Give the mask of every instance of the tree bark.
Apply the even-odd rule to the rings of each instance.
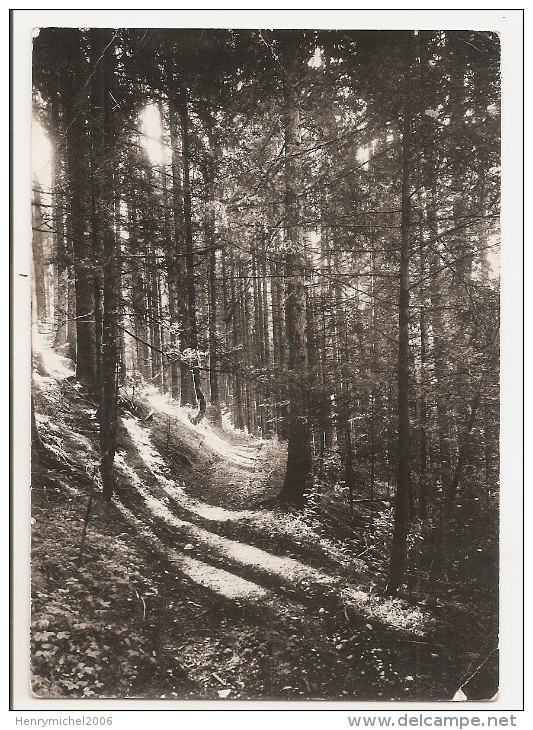
[[[188,96],[188,90],[186,82],[182,80],[179,87],[178,108],[181,126],[183,216],[185,251],[185,281],[187,308],[182,340],[184,347],[193,351],[198,351],[198,334],[196,304],[196,292],[194,276],[194,251],[192,221],[192,206],[190,176],[190,142]],[[205,401],[200,384],[200,371],[194,361],[188,369],[182,368],[182,386],[181,391],[182,403],[198,406],[197,418],[201,418],[205,412]]]
[[[118,332],[119,302],[118,298],[119,276],[114,220],[114,186],[113,153],[114,127],[110,105],[114,52],[112,31],[104,29],[92,29],[91,38],[95,72],[92,78],[94,96],[98,101],[94,122],[93,161],[93,188],[97,203],[97,245],[103,256],[99,276],[102,292],[101,377],[98,415],[100,427],[100,467],[104,499],[110,501],[113,495],[115,480],[113,466],[115,454],[118,419],[117,405],[118,389]]]
[[[301,502],[309,484],[311,469],[310,431],[308,419],[308,398],[307,389],[308,365],[306,307],[306,296],[304,282],[304,257],[297,186],[299,174],[299,161],[296,155],[299,149],[300,122],[298,85],[297,80],[299,59],[298,38],[290,32],[284,32],[281,37],[281,57],[285,73],[283,77],[284,166],[285,188],[285,244],[286,248],[285,269],[287,286],[286,293],[286,325],[288,349],[288,367],[290,379],[289,394],[290,406],[288,437],[288,456],[285,477],[280,499],[291,502]]]
[[[218,316],[216,275],[217,267],[216,244],[215,195],[215,163],[218,153],[215,140],[211,115],[207,111],[205,120],[209,149],[205,152],[204,171],[204,181],[206,196],[206,201],[204,221],[205,243],[208,250],[208,287],[209,371],[211,418],[217,426],[222,427],[220,396],[218,349],[218,334],[217,330]]]
[[[70,201],[70,227],[72,232],[75,284],[76,340],[76,379],[84,385],[90,397],[98,399],[98,388],[96,370],[97,354],[96,343],[94,275],[94,262],[92,242],[89,233],[89,208],[87,202],[91,196],[87,182],[88,155],[87,142],[87,127],[85,121],[88,101],[85,89],[84,66],[80,30],[61,30],[53,42],[59,45],[68,44],[73,52],[69,56],[71,60],[62,90],[62,98],[65,120],[64,125],[68,132],[65,136],[68,186]]]
[[[184,201],[182,183],[184,173],[179,141],[183,134],[180,130],[179,91],[173,60],[168,58],[166,66],[169,109],[169,132],[170,136],[172,181],[171,190],[173,218],[173,244],[170,254],[170,263],[168,273],[172,340],[176,355],[176,359],[172,371],[172,395],[183,404],[194,403],[193,385],[190,370],[186,364],[179,364],[179,353],[188,346],[186,329],[188,318],[186,290],[186,280],[184,256],[185,251],[184,228]]]
[[[267,275],[266,250],[266,241],[263,240],[262,256],[260,264],[261,282],[260,298],[262,302],[263,322],[263,363],[268,372],[272,372],[272,350],[270,340],[270,332],[269,301]],[[268,393],[268,402],[263,407],[264,421],[263,438],[270,437],[272,430],[272,416],[270,403],[271,399],[271,389],[269,386]],[[267,393],[265,388],[264,396],[266,397]]]
[[[387,588],[387,593],[391,595],[396,593],[403,580],[407,554],[407,541],[410,513],[410,454],[409,373],[409,270],[411,223],[411,170],[412,120],[411,91],[409,87],[405,90],[403,118],[402,143],[401,230],[400,266],[399,277],[399,318],[398,373],[397,383],[398,391],[398,459],[393,536]],[[412,38],[408,42],[406,70],[406,78],[409,79],[412,61]]]
[[[37,323],[44,323],[47,319],[47,304],[45,274],[45,259],[44,238],[46,234],[42,217],[41,208],[41,199],[38,181],[34,181],[34,188],[32,206],[32,252],[33,274],[33,286],[35,302],[35,311]]]

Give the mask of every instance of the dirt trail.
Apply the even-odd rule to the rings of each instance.
[[[183,577],[211,596],[218,615],[197,626],[190,639],[178,647],[189,675],[220,696],[248,696],[245,688],[256,687],[256,697],[270,685],[270,696],[303,697],[344,697],[356,691],[358,696],[384,696],[388,683],[397,697],[415,690],[414,680],[394,675],[395,654],[418,645],[432,649],[428,638],[435,621],[422,607],[375,595],[354,579],[353,568],[340,549],[298,514],[260,506],[262,496],[279,487],[284,457],[276,445],[230,432],[226,441],[207,424],[198,427],[179,417],[179,437],[186,441],[189,434],[202,445],[203,457],[185,474],[162,454],[157,423],[145,424],[133,417],[123,418],[125,451],[117,453],[116,466],[129,487],[115,497],[116,506],[135,534],[161,560],[161,578]],[[165,637],[169,652],[175,651],[172,630],[164,630],[162,618],[154,623]],[[226,646],[220,655],[221,636]],[[246,510],[221,506],[228,503]]]
[[[190,497],[184,484],[178,484],[171,476],[168,464],[153,444],[149,427],[142,425],[136,418],[124,418],[123,424],[142,463],[155,480],[151,487],[125,459],[122,453],[117,454],[116,463],[142,501],[152,527],[159,522],[173,529],[173,547],[164,548],[165,538],[150,534],[173,564],[195,582],[225,596],[255,599],[269,595],[271,606],[278,608],[287,600],[287,590],[294,594],[307,591],[307,598],[321,586],[365,617],[421,636],[430,617],[417,607],[406,607],[391,599],[379,599],[347,582],[342,564],[339,559],[336,574],[316,568],[290,556],[276,554],[250,543],[253,532],[246,530],[246,539],[231,539],[217,532],[227,522],[254,529],[258,537],[264,532],[294,540],[298,535],[298,524],[288,525],[281,520],[278,512],[264,509],[231,510]],[[240,501],[244,500],[249,483],[263,484],[272,462],[264,452],[268,450],[264,442],[257,440],[238,443],[238,436],[232,435],[234,444],[225,443],[207,424],[205,442],[217,444],[216,461],[204,474],[207,491],[222,500],[230,490],[240,491]],[[324,554],[330,558],[342,558],[332,545],[325,544]],[[132,521],[133,513],[118,500],[122,514]],[[194,523],[199,518],[208,522],[207,527]],[[224,569],[212,565],[213,560],[223,563]],[[177,514],[177,510],[188,515],[188,520]],[[312,613],[319,610],[311,602]],[[174,545],[182,543],[181,552]],[[230,459],[224,458],[227,453],[232,454]]]

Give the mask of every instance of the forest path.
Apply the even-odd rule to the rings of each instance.
[[[127,414],[122,420],[122,432],[116,464],[122,485],[113,501],[137,541],[142,541],[156,559],[160,581],[174,591],[174,580],[180,576],[202,593],[191,604],[203,608],[200,624],[194,626],[186,640],[177,635],[166,611],[154,619],[154,629],[165,652],[178,654],[189,679],[206,687],[208,696],[241,697],[270,688],[270,697],[342,697],[353,695],[355,682],[358,696],[386,694],[387,683],[394,683],[396,696],[414,691],[413,678],[394,675],[395,651],[427,644],[426,637],[435,622],[427,611],[399,600],[377,596],[355,578],[354,569],[337,544],[321,535],[318,526],[298,513],[264,506],[264,499],[279,491],[286,451],[278,444],[251,438],[233,431],[216,432],[208,422],[195,426],[171,405],[155,412],[147,422]],[[173,447],[179,440],[180,450],[193,443],[202,455],[185,470]]]
[[[122,451],[116,454],[116,463],[131,488],[116,500],[125,518],[143,530],[146,538],[181,571],[198,584],[229,598],[269,601],[270,607],[278,613],[286,613],[285,605],[291,596],[290,613],[295,613],[295,604],[315,616],[324,599],[346,609],[348,605],[363,618],[373,620],[384,626],[421,635],[429,617],[420,608],[403,606],[399,601],[375,596],[352,581],[343,555],[337,546],[323,538],[296,515],[291,518],[279,510],[250,508],[237,510],[221,506],[219,502],[252,503],[267,489],[281,454],[278,445],[231,433],[227,442],[207,424],[200,428],[191,424],[188,429],[205,434],[204,442],[217,444],[215,455],[210,454],[209,466],[201,465],[193,491],[207,493],[217,505],[189,495],[189,486],[173,476],[172,469],[153,442],[151,427],[132,417],[125,417],[123,425],[136,452],[136,460]]]

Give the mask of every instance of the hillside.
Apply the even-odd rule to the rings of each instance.
[[[177,699],[289,699],[450,700],[459,689],[470,699],[489,699],[497,690],[496,631],[492,607],[476,591],[456,593],[453,586],[410,586],[400,599],[381,596],[391,506],[383,503],[373,541],[362,532],[361,515],[335,510],[334,488],[299,511],[281,507],[275,500],[281,485],[286,455],[285,444],[250,437],[226,424],[223,430],[191,423],[188,412],[148,387],[121,392],[121,418],[116,459],[116,493],[111,505],[102,501],[98,476],[98,432],[95,408],[75,381],[71,362],[52,351],[44,340],[36,339],[33,380],[36,421],[46,452],[35,456],[32,487],[32,624],[33,692],[40,697],[137,697]]]

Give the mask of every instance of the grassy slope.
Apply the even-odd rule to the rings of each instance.
[[[267,570],[262,572],[224,557],[206,542],[191,545],[188,530],[175,529],[150,513],[126,471],[118,469],[117,493],[122,503],[148,526],[157,543],[125,519],[116,504],[104,505],[93,477],[97,454],[97,435],[94,408],[65,374],[44,363],[35,379],[35,403],[41,437],[64,466],[42,459],[35,462],[32,489],[32,652],[33,692],[43,697],[128,697],[218,699],[449,699],[470,674],[476,675],[464,689],[470,698],[488,698],[496,691],[494,610],[475,604],[475,595],[463,606],[452,589],[446,596],[426,593],[413,597],[432,609],[433,617],[422,635],[401,628],[401,622],[368,615],[372,605],[376,563],[365,564],[351,553],[341,560],[336,550],[348,533],[331,511],[318,517],[312,509],[302,516],[258,508],[261,500],[275,495],[283,468],[283,450],[264,444],[254,471],[240,466],[234,455],[239,448],[259,449],[260,445],[234,433],[215,435],[218,452],[211,448],[200,430],[157,409],[142,426],[164,459],[163,471],[176,483],[185,483],[187,496],[224,507],[254,510],[253,519],[210,522],[162,496],[175,515],[224,540],[238,540],[286,558],[292,558],[336,577],[338,584],[328,586],[294,582]],[[264,601],[233,600],[192,580],[172,561],[171,550],[190,555],[192,547],[196,559],[258,584],[270,597]],[[149,469],[123,426],[117,443],[122,460],[156,497],[161,491],[161,474]],[[95,492],[80,569],[77,565],[90,492]],[[353,585],[361,589],[365,606],[349,598]],[[409,605],[398,603],[388,606],[400,616],[408,615]],[[154,408],[146,401],[140,409],[145,417]]]

